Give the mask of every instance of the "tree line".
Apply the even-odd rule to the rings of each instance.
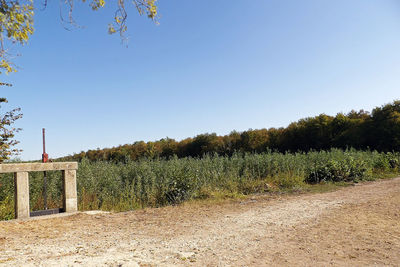
[[[87,158],[92,161],[102,160],[120,162],[130,159],[135,160],[142,158],[169,158],[173,156],[181,157],[200,157],[205,154],[231,155],[235,152],[243,152],[260,153],[269,150],[283,152],[291,152],[317,150],[328,150],[334,148],[346,149],[351,148],[363,150],[374,150],[386,152],[391,151],[400,151],[400,101],[396,101],[374,109],[370,112],[362,110],[358,111],[353,110],[347,114],[339,113],[335,116],[323,114],[313,117],[304,118],[292,123],[286,127],[254,130],[250,129],[242,132],[232,131],[229,135],[219,136],[214,133],[200,134],[193,138],[189,138],[179,141],[170,138],[166,138],[153,142],[147,142],[142,141],[110,148],[90,150],[62,158],[62,160],[80,160]]]

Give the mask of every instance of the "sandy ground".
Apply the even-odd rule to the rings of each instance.
[[[364,266],[368,265],[381,266],[400,266],[400,178],[352,186],[330,193],[283,196],[258,196],[251,199],[214,204],[200,203],[122,213],[101,214],[92,214],[80,213],[67,217],[27,221],[0,222],[0,265],[25,266],[213,266],[325,266]]]

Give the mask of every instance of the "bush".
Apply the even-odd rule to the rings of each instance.
[[[344,182],[355,181],[363,179],[368,178],[369,168],[373,168],[371,165],[368,169],[367,162],[366,162],[360,158],[354,156],[348,153],[343,153],[345,154],[339,155],[342,157],[335,157],[325,161],[318,162],[308,168],[307,173],[308,173],[305,180],[308,183],[318,183],[322,181]]]
[[[12,197],[8,196],[4,199],[5,200],[0,201],[0,219],[5,220],[15,219],[14,218],[14,202]]]

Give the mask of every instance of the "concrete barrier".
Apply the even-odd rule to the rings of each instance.
[[[14,186],[15,190],[14,194],[15,206],[15,218],[18,219],[30,218],[29,195],[29,172],[36,171],[45,171],[60,170],[62,171],[63,185],[63,210],[66,212],[73,212],[77,211],[77,198],[76,175],[76,171],[79,165],[75,162],[57,162],[55,163],[28,163],[6,164],[0,164],[0,173],[14,173]]]

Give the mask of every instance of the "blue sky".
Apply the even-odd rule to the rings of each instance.
[[[143,17],[138,16],[133,8],[129,9],[128,33],[129,37],[128,48],[116,35],[107,35],[107,25],[112,19],[115,7],[110,5],[102,11],[92,12],[85,3],[76,5],[74,16],[81,29],[64,30],[60,18],[58,1],[51,1],[45,11],[36,10],[35,33],[27,46],[12,49],[22,55],[15,59],[19,72],[6,76],[2,74],[2,80],[15,84],[12,88],[1,87],[2,95],[8,98],[9,104],[1,108],[21,107],[25,116],[16,125],[24,129],[17,136],[23,153],[19,157],[25,160],[41,158],[41,128],[47,128],[47,151],[53,158],[85,150],[115,146],[140,140],[151,141],[166,137],[181,139],[203,133],[227,134],[231,131],[285,126],[298,119],[323,113],[331,115],[356,109],[368,110],[400,98],[400,3],[396,0],[275,0],[229,1],[159,0],[160,26]]]

